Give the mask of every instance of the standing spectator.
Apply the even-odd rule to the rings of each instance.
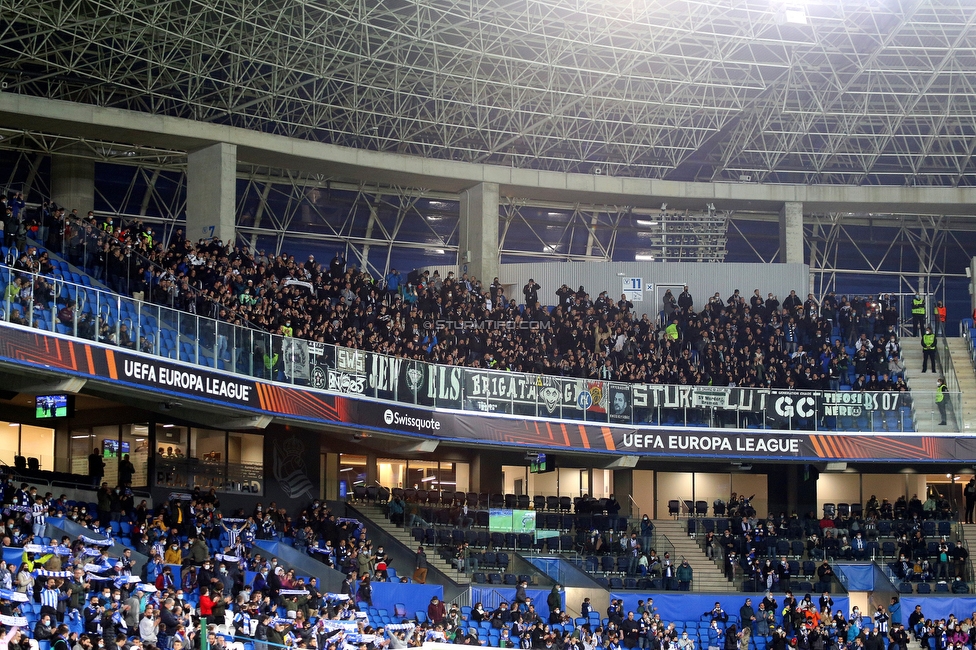
[[[923,353],[923,364],[922,373],[926,372],[929,364],[931,363],[932,371],[934,373],[938,372],[936,357],[936,337],[931,327],[926,327],[921,339],[921,345]]]
[[[538,293],[541,288],[541,286],[534,281],[534,279],[530,278],[527,284],[523,288],[523,294],[525,298],[525,303],[527,307],[534,308],[538,302]]]
[[[611,534],[617,532],[619,525],[619,514],[621,507],[620,503],[615,498],[614,494],[610,494],[606,504],[606,510],[608,517],[608,524]]]
[[[446,616],[446,610],[443,603],[437,596],[431,597],[431,599],[427,609],[427,617],[434,626],[442,624]]]
[[[947,315],[947,311],[942,301],[938,301],[934,309],[933,317],[933,321],[935,325],[935,332],[937,336],[940,335],[945,336],[945,326]]]
[[[422,546],[417,549],[415,560],[415,570],[413,576],[414,581],[420,584],[426,584],[426,579],[428,571],[428,567],[426,555]]]
[[[972,477],[967,484],[964,489],[965,504],[966,510],[964,519],[965,523],[973,523],[973,515],[974,505],[976,505],[976,477]]]
[[[31,508],[31,515],[33,534],[38,539],[44,536],[45,528],[45,516],[48,510],[43,498],[37,495]]]
[[[345,273],[346,261],[341,251],[337,251],[330,264],[330,275],[332,279],[340,279]]]
[[[128,454],[124,454],[121,459],[118,467],[119,485],[123,487],[129,486],[132,484],[135,468],[131,462]]]
[[[367,607],[373,607],[372,594],[372,587],[371,587],[369,574],[367,572],[362,578],[356,594],[356,600],[360,603],[365,603]]]
[[[945,391],[947,390],[947,386],[943,377],[940,377],[937,382],[937,387],[935,399],[940,415],[941,420],[939,425],[946,425],[947,423],[946,418],[947,416]]]
[[[385,279],[386,281],[386,290],[388,301],[392,306],[394,296],[398,295],[402,283],[400,274],[394,267],[387,275]]]
[[[925,300],[917,291],[912,301],[911,311],[912,315],[912,336],[917,337],[924,324],[926,312],[925,307]]]
[[[690,566],[687,559],[683,559],[681,565],[677,568],[676,575],[678,582],[678,587],[679,591],[690,591],[690,586],[693,579],[693,570]]]
[[[105,467],[101,452],[99,448],[95,447],[88,458],[88,467],[89,475],[92,481],[92,486],[96,488],[100,485],[102,477],[104,476],[104,469]]]

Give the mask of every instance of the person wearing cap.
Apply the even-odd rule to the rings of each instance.
[[[427,609],[427,617],[435,626],[442,624],[446,616],[446,610],[442,601],[437,596],[431,597],[431,599]]]

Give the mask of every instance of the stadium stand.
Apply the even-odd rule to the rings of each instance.
[[[538,285],[530,280],[523,289],[524,304],[507,298],[497,280],[486,287],[478,279],[442,277],[435,271],[408,282],[392,277],[378,281],[337,256],[327,266],[312,259],[299,262],[287,254],[271,257],[214,242],[188,242],[177,232],[167,248],[153,239],[152,229],[139,222],[90,215],[85,221],[63,216],[63,210],[33,212],[32,231],[37,220],[47,223],[49,250],[30,239],[21,249],[3,248],[3,258],[9,263],[0,280],[11,320],[186,361],[271,378],[282,378],[281,338],[289,336],[441,364],[639,383],[902,392],[899,410],[830,418],[821,429],[914,431],[911,400],[897,332],[898,314],[894,302],[829,294],[820,305],[811,295],[804,302],[793,292],[781,302],[756,290],[749,300],[737,292],[725,299],[716,293],[700,306],[686,290],[677,297],[666,293],[659,321],[632,318],[633,304],[561,285],[555,292],[555,305],[541,306]],[[500,332],[487,327],[456,330],[449,324],[524,320],[548,325]],[[114,291],[145,300],[116,301],[96,290],[100,278],[106,278]],[[180,318],[180,311],[205,318]]]

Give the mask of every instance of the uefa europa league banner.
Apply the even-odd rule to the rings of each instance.
[[[896,412],[909,405],[907,393],[789,391],[719,387],[643,385],[443,366],[306,342],[288,348],[293,377],[283,374],[290,368],[286,363],[276,381],[268,381],[7,324],[0,324],[0,365],[84,377],[90,381],[145,389],[149,400],[164,395],[256,413],[272,414],[280,421],[330,423],[409,436],[464,442],[643,456],[729,457],[742,459],[976,461],[976,438],[906,434],[865,435],[812,432],[836,417],[858,418],[878,412]],[[767,431],[724,428],[722,417],[736,415],[767,426]],[[709,427],[686,428],[673,423],[691,415]]]

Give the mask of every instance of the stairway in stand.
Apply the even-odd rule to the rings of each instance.
[[[655,531],[660,535],[665,535],[675,549],[672,556],[678,564],[683,559],[687,559],[693,570],[693,590],[697,592],[733,592],[738,591],[737,587],[727,580],[721,568],[713,561],[707,557],[695,538],[690,537],[687,532],[687,519],[682,519],[654,520]]]
[[[976,372],[974,372],[967,339],[960,337],[948,337],[947,341],[952,362],[958,381],[960,394],[959,403],[952,406],[958,409],[963,432],[967,432],[976,427]],[[975,536],[972,540],[976,542]]]
[[[962,535],[963,542],[969,552],[968,564],[967,571],[968,571],[967,578],[971,585],[976,581],[976,551],[976,524],[964,524],[961,525],[963,530]]]
[[[394,525],[388,520],[381,507],[364,502],[358,502],[348,504],[367,518],[370,524],[382,529],[392,537],[401,542],[409,549],[414,550],[420,545],[412,537],[409,530]],[[456,583],[463,586],[471,583],[470,575],[459,571],[451,564],[440,557],[434,548],[425,547],[428,564],[442,573]],[[412,573],[412,569],[408,571],[401,571],[401,575],[409,577]]]

